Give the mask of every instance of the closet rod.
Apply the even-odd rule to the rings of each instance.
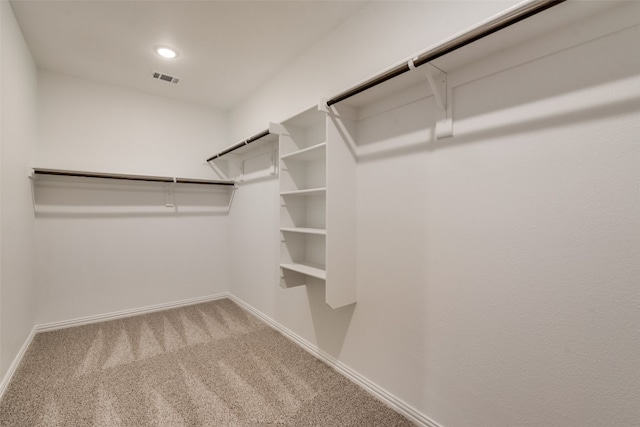
[[[270,134],[270,132],[268,129],[243,141],[239,142],[212,156],[206,160],[208,162],[234,151],[239,148],[249,144],[262,138]]]
[[[470,29],[464,33],[440,44],[433,48],[419,55],[412,61],[415,67],[428,63],[440,57],[501,30],[559,4],[567,0],[534,0],[516,6],[493,18]],[[409,63],[405,63],[398,65],[383,73],[334,97],[327,101],[327,107],[338,103],[400,75],[410,71]]]
[[[213,185],[217,185],[232,186],[236,184],[232,181],[223,181],[196,179],[184,178],[179,178],[152,176],[117,174],[86,172],[50,169],[44,169],[34,168],[33,171],[35,175],[44,175],[67,176],[73,177],[96,178],[124,180],[151,182],[178,183],[192,184]]]

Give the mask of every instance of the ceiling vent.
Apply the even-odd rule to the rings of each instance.
[[[181,78],[165,74],[157,71],[153,71],[151,75],[153,77],[152,78],[172,83],[177,84],[181,81]]]

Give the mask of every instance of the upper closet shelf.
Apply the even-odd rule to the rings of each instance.
[[[209,185],[232,186],[236,184],[232,181],[210,180],[188,178],[184,178],[160,176],[136,175],[124,174],[89,172],[53,169],[33,168],[33,177],[40,175],[65,176],[74,177],[109,179],[135,181],[188,184]]]
[[[315,228],[295,227],[288,227],[284,228],[279,229],[284,232],[288,232],[304,234],[322,235],[326,235],[326,230],[324,229]]]
[[[391,67],[327,100],[325,104],[329,107],[339,104],[348,108],[342,111],[331,108],[334,113],[347,113],[357,120],[369,117],[377,111],[375,104],[379,101],[392,104],[400,92],[403,100],[411,97],[411,102],[433,95],[437,109],[434,129],[436,140],[453,136],[453,89],[479,78],[478,74],[491,75],[507,67],[514,67],[532,59],[530,55],[523,55],[521,51],[531,51],[540,56],[546,56],[566,47],[567,40],[539,45],[532,49],[519,49],[520,45],[530,42],[541,36],[565,29],[568,25],[599,13],[607,8],[614,7],[617,2],[586,2],[559,0],[528,0],[519,3],[510,8],[432,46],[401,63]],[[472,73],[466,72],[468,66],[474,63],[479,67]],[[585,36],[571,35],[577,41]],[[499,55],[494,62],[493,55]],[[507,57],[504,52],[511,50]],[[388,105],[379,107],[388,109]]]
[[[226,148],[205,160],[206,162],[210,162],[220,158],[229,154],[240,155],[265,144],[277,141],[278,139],[278,135],[273,129],[271,123],[268,129],[248,138],[238,142]]]
[[[375,76],[364,81],[326,101],[329,106],[346,100],[404,74],[415,74],[409,72],[418,67],[428,64],[432,64],[445,73],[475,60],[489,55],[524,41],[535,35],[532,31],[541,34],[550,29],[548,23],[558,21],[557,14],[564,20],[570,20],[575,11],[568,7],[554,9],[555,14],[545,14],[543,19],[530,19],[534,16],[566,1],[567,0],[528,0],[520,3],[496,15],[446,39],[416,55],[411,59],[389,68]],[[526,20],[526,24],[518,26],[518,31],[505,30],[513,25]],[[473,43],[473,49],[464,48]],[[457,54],[452,56],[453,51]],[[485,37],[488,42],[484,42]]]

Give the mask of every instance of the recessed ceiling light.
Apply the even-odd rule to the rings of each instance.
[[[161,56],[168,59],[172,59],[176,57],[177,57],[177,51],[171,48],[164,46],[160,46],[155,48],[155,52]]]

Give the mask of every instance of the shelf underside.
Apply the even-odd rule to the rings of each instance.
[[[280,264],[281,268],[306,275],[312,277],[318,278],[326,281],[326,271],[319,266],[312,265],[308,264],[290,263]]]
[[[326,230],[324,229],[315,228],[295,227],[292,227],[288,228],[281,228],[281,231],[285,232],[300,233],[305,234],[322,235],[326,235]]]
[[[306,196],[321,195],[326,193],[326,188],[315,188],[311,189],[299,190],[280,192],[281,196]]]

